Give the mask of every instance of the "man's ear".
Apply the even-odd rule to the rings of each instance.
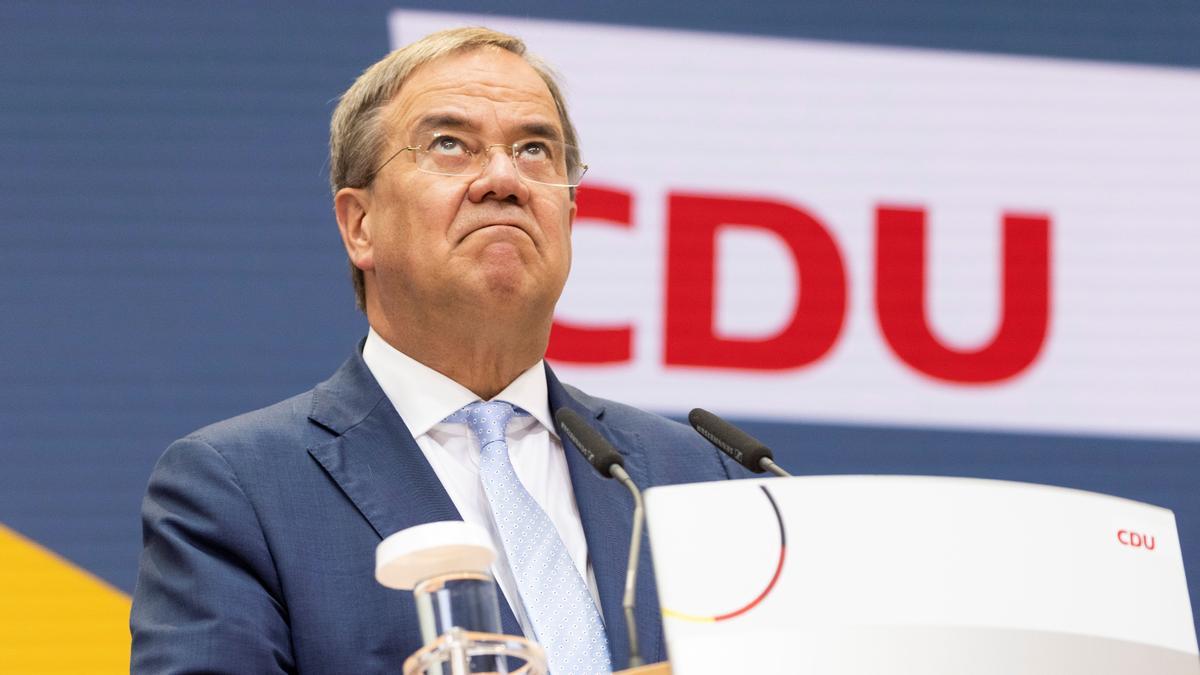
[[[342,188],[334,196],[334,209],[342,240],[350,261],[359,269],[365,271],[373,269],[373,259],[372,236],[368,214],[371,194],[368,190],[359,188]]]

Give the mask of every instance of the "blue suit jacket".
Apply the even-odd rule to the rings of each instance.
[[[394,673],[421,644],[412,594],[383,588],[373,579],[374,549],[384,536],[421,523],[462,519],[420,449],[357,353],[328,380],[308,392],[275,405],[207,427],[172,444],[155,467],[143,505],[143,549],[131,615],[132,671],[150,673]],[[627,406],[595,398],[565,386],[547,369],[550,409],[568,406],[583,416],[623,454],[628,472],[639,487],[723,479],[744,474],[688,427]],[[626,667],[629,643],[621,603],[631,530],[632,498],[615,480],[601,478],[564,436],[564,451],[598,586],[614,668]],[[666,659],[649,548],[643,545],[639,566],[636,615],[642,652],[648,663]],[[520,628],[500,593],[504,631],[520,635]]]

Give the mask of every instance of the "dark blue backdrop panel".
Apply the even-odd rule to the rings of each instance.
[[[139,546],[138,506],[152,463],[171,440],[199,426],[303,391],[332,371],[366,328],[353,305],[326,186],[326,133],[333,102],[357,74],[387,51],[386,15],[398,3],[54,3],[9,1],[0,4],[0,372],[0,520],[128,591],[132,589]],[[1200,5],[1191,0],[1134,5],[1108,0],[883,3],[859,0],[759,3],[530,2],[495,5],[465,1],[406,3],[407,7],[809,38],[1200,67]],[[1194,443],[756,424],[751,429],[781,449],[783,464],[801,473],[887,472],[986,476],[1075,486],[1148,501],[1175,509],[1193,578],[1200,559],[1199,447]]]

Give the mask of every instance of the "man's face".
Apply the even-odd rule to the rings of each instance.
[[[485,308],[501,316],[526,316],[547,326],[570,267],[570,230],[576,208],[567,188],[528,182],[519,176],[507,148],[495,147],[484,150],[489,160],[479,176],[435,175],[418,170],[416,152],[403,152],[387,164],[373,180],[364,225],[370,233],[369,275],[376,306],[389,317],[412,317],[423,312],[451,312],[458,308]],[[562,141],[562,128],[551,93],[538,75],[521,57],[501,49],[484,48],[439,59],[417,69],[383,111],[387,142],[379,162],[405,146],[427,147],[436,133],[486,145],[515,143],[532,135],[553,134]]]

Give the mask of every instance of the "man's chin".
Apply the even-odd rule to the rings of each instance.
[[[506,266],[481,270],[478,288],[483,296],[482,300],[486,302],[489,298],[505,302],[524,302],[531,296],[536,295],[536,285],[522,267]]]
[[[552,315],[558,295],[545,281],[531,276],[524,268],[518,269],[509,267],[482,270],[475,285],[477,302],[483,306],[490,307],[495,313],[511,316],[515,314],[530,314],[530,321],[544,321],[547,317],[535,315]]]

